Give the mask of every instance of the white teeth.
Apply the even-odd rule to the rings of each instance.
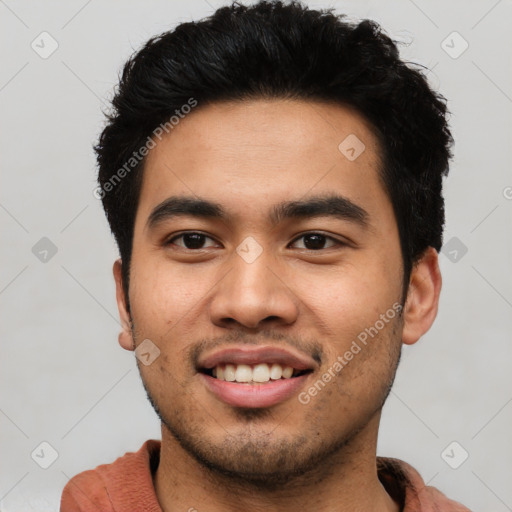
[[[272,380],[276,380],[281,379],[283,371],[281,365],[277,364],[273,364],[270,369],[270,377]]]
[[[224,380],[227,381],[231,382],[235,381],[235,366],[230,364],[227,364],[224,369]]]
[[[250,382],[252,379],[252,370],[250,366],[241,364],[242,365],[237,365],[235,373],[235,381],[238,382]]]
[[[293,368],[288,366],[283,369],[282,377],[286,379],[287,378],[291,378],[293,373]]]
[[[218,379],[230,382],[249,383],[249,382],[264,383],[273,380],[287,379],[291,378],[294,372],[293,368],[289,366],[283,367],[280,364],[274,363],[270,365],[265,363],[261,363],[252,366],[244,364],[237,365],[229,364],[216,366],[212,371],[212,375]]]
[[[255,382],[268,382],[270,379],[270,373],[269,368],[267,364],[258,364],[253,367],[252,372],[252,380]]]

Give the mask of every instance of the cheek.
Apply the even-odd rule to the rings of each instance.
[[[374,261],[373,267],[368,261],[365,265],[353,265],[338,269],[322,279],[317,275],[315,279],[310,276],[304,280],[300,292],[304,302],[306,315],[313,315],[317,318],[311,320],[314,325],[322,326],[325,337],[322,342],[325,353],[325,364],[321,371],[326,372],[330,369],[337,376],[329,387],[336,390],[340,397],[348,394],[344,400],[350,399],[351,395],[366,400],[372,398],[365,394],[375,392],[380,396],[382,385],[387,383],[394,363],[396,347],[400,345],[393,330],[397,322],[396,310],[392,307],[398,304],[401,283],[390,278],[383,268]],[[336,362],[340,363],[334,368]]]
[[[162,334],[161,329],[168,329],[193,310],[194,305],[198,302],[208,288],[206,280],[197,275],[197,271],[192,275],[186,267],[172,267],[169,262],[150,261],[148,257],[146,265],[132,266],[138,270],[133,273],[130,288],[130,293],[133,315],[140,327],[144,326],[157,333]],[[202,277],[206,277],[206,272]]]
[[[401,287],[399,281],[390,278],[391,267],[386,273],[384,266],[366,261],[360,263],[341,266],[328,273],[317,271],[315,276],[313,271],[301,276],[297,275],[294,279],[295,289],[308,310],[314,312],[335,334],[344,333],[343,338],[350,334],[355,335],[362,329],[371,325],[398,300]]]

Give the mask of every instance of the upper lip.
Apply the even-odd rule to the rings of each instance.
[[[317,365],[313,359],[295,350],[272,346],[240,346],[220,349],[210,354],[207,354],[199,358],[198,365],[199,369],[210,369],[222,364],[232,364],[236,365],[241,364],[252,365],[264,363],[270,364],[275,363],[285,366],[289,366],[298,370],[313,370]]]

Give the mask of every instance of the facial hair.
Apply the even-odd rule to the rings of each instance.
[[[187,453],[215,478],[230,481],[232,485],[236,485],[271,491],[286,485],[290,486],[308,476],[320,481],[336,469],[339,464],[339,454],[350,449],[350,445],[357,436],[380,411],[391,390],[401,356],[401,344],[394,341],[402,323],[397,319],[388,335],[393,338],[388,356],[386,378],[379,383],[379,394],[370,410],[348,431],[336,433],[330,436],[317,435],[326,429],[321,423],[328,403],[321,400],[314,400],[308,406],[308,423],[301,433],[291,436],[275,425],[270,431],[264,431],[262,425],[270,423],[274,412],[270,409],[255,409],[235,408],[234,413],[241,428],[234,433],[227,431],[221,443],[211,443],[204,422],[195,420],[205,413],[194,399],[188,400],[184,408],[179,409],[163,410],[141,374],[142,381],[148,398],[163,426]],[[284,337],[265,333],[265,339],[281,339]],[[135,341],[135,326],[132,321],[132,332]],[[174,379],[167,370],[163,370],[169,377]],[[244,338],[235,333],[237,339]]]

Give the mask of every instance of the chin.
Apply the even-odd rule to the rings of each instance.
[[[339,431],[337,437],[327,439],[318,435],[318,429],[311,425],[306,429],[294,434],[288,431],[285,438],[279,436],[279,426],[273,425],[271,430],[260,428],[256,425],[243,425],[228,431],[221,428],[216,434],[199,427],[191,428],[173,415],[173,421],[163,421],[164,426],[185,451],[202,466],[217,475],[227,477],[240,485],[250,485],[258,488],[271,490],[292,482],[310,473],[319,476],[329,471],[330,463],[339,451],[347,444],[352,436],[344,436]],[[271,411],[256,410],[236,411],[247,420],[269,416]]]

